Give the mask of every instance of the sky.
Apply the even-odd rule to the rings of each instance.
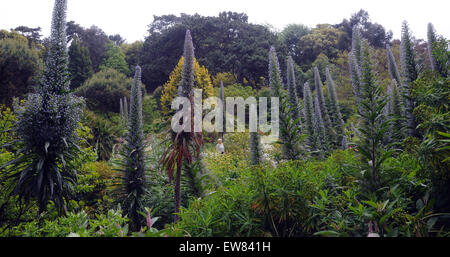
[[[300,23],[312,27],[322,23],[337,24],[345,18],[349,19],[352,13],[355,13],[361,9],[368,11],[371,21],[383,25],[387,31],[392,30],[395,38],[400,38],[402,20],[407,20],[414,36],[418,38],[426,39],[426,31],[428,22],[432,22],[438,34],[450,39],[450,30],[449,13],[450,1],[440,0],[373,0],[369,1],[363,0],[254,0],[113,0],[68,0],[68,10],[67,21],[73,20],[85,28],[95,25],[104,30],[108,35],[119,34],[129,43],[139,40],[143,40],[147,34],[147,27],[153,20],[153,15],[180,14],[180,13],[193,14],[197,13],[206,16],[216,16],[222,11],[245,12],[249,17],[249,22],[257,24],[269,24],[278,30],[282,30],[289,23]],[[43,36],[49,35],[54,0],[0,0],[0,29],[10,29],[22,25],[30,27],[41,27]]]

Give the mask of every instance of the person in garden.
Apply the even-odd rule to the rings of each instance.
[[[222,154],[226,153],[225,152],[225,149],[223,143],[222,144],[222,139],[220,139],[219,138],[218,143],[216,146],[217,151]]]

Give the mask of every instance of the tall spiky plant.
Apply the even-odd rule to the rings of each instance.
[[[260,141],[260,137],[258,132],[250,132],[250,147],[251,159],[251,163],[252,165],[256,165],[260,164],[262,157],[261,146]]]
[[[319,106],[322,114],[323,122],[325,126],[325,135],[327,142],[335,142],[335,132],[333,129],[331,121],[328,110],[326,105],[325,98],[323,94],[323,86],[318,68],[316,66],[314,69],[314,77],[316,94],[319,102]]]
[[[386,44],[386,52],[388,67],[389,75],[390,73],[391,80],[396,80],[399,85],[401,85],[401,78],[397,63],[394,56],[392,52],[389,44]]]
[[[427,46],[428,54],[430,61],[432,70],[435,71],[437,67],[436,60],[433,55],[433,45],[436,41],[436,36],[433,24],[432,23],[428,23],[427,28]]]
[[[292,118],[295,120],[300,120],[300,117],[298,107],[298,100],[296,82],[294,66],[294,62],[291,56],[289,56],[287,60],[287,85],[289,97],[289,101],[292,109]]]
[[[60,214],[66,211],[66,202],[72,191],[72,187],[77,181],[75,160],[81,157],[78,144],[79,139],[76,131],[82,114],[83,100],[70,93],[70,78],[68,70],[68,57],[65,32],[67,0],[56,0],[54,4],[50,38],[47,55],[45,59],[45,69],[38,87],[36,89],[36,93],[29,94],[25,105],[16,104],[15,108],[17,119],[14,130],[23,148],[18,151],[18,158],[2,166],[0,170],[8,167],[7,175],[12,181],[11,194],[27,201],[33,199],[37,201],[39,213],[45,212],[49,201],[53,201]]]
[[[223,132],[221,132],[221,136],[223,142],[224,139],[224,134],[226,123],[226,116],[225,105],[225,101],[224,90],[223,81],[221,81],[219,93],[219,98],[222,103],[222,107],[223,121],[222,119]]]
[[[352,30],[352,54],[353,54],[356,61],[355,65],[356,64],[359,67],[361,67],[362,59],[362,37],[360,31],[360,30],[357,25],[355,25]]]
[[[389,132],[391,142],[396,143],[401,143],[405,137],[405,132],[406,124],[404,116],[404,109],[400,91],[396,80],[392,80],[390,87],[389,93],[389,115],[392,122],[390,128],[390,134]]]
[[[319,152],[319,156],[322,156],[322,151],[327,150],[328,150],[328,143],[326,139],[325,128],[322,116],[322,111],[321,113],[318,97],[316,96],[314,100],[314,128],[316,137],[315,140],[316,150],[320,151]]]
[[[274,47],[271,47],[269,53],[269,82],[270,84],[272,97],[279,97],[280,109],[279,113],[280,115],[279,119],[280,131],[280,139],[282,146],[282,154],[284,159],[291,160],[299,158],[300,148],[301,148],[299,143],[300,139],[299,135],[300,121],[299,119],[295,119],[293,115],[295,107],[292,106],[286,91],[283,87],[278,58]]]
[[[361,101],[361,73],[360,66],[361,68],[361,35],[358,27],[354,26],[352,30],[352,48],[349,54],[349,68],[351,76],[352,85],[356,100],[357,105],[359,105]]]
[[[124,117],[125,121],[128,121],[129,115],[129,107],[126,95],[123,99]]]
[[[303,101],[304,103],[304,107],[303,111],[304,111],[305,124],[306,132],[308,135],[308,139],[307,141],[310,148],[314,149],[315,147],[315,141],[314,118],[313,102],[310,87],[307,81],[304,85],[304,94],[303,92],[304,97]]]
[[[271,92],[273,97],[280,97],[282,88],[283,88],[281,75],[279,63],[275,48],[272,46],[269,51],[269,86],[270,84]]]
[[[145,163],[145,141],[143,131],[142,97],[141,80],[141,69],[138,65],[135,69],[135,74],[131,88],[130,107],[130,114],[128,124],[128,130],[126,143],[123,150],[124,162],[124,166],[122,170],[122,176],[124,193],[123,200],[123,205],[125,213],[127,214],[131,221],[131,229],[134,231],[138,231],[143,222],[143,216],[138,212],[144,212],[144,207],[142,201],[146,191],[146,181],[145,172],[146,168]]]
[[[342,138],[344,134],[344,123],[340,109],[339,103],[336,91],[335,84],[332,78],[329,70],[327,66],[326,69],[326,74],[328,93],[329,98],[330,116],[333,127],[335,129],[336,133],[336,145],[339,146],[342,141]]]
[[[439,74],[439,75],[443,77],[447,77],[449,73],[448,65],[449,65],[447,58],[438,58],[439,54],[435,53],[436,47],[439,48],[437,45],[441,45],[445,47],[442,48],[445,49],[446,44],[448,41],[441,37],[436,34],[434,27],[432,23],[429,23],[427,29],[427,43],[428,53],[431,65],[432,70]]]
[[[349,67],[351,78],[352,86],[356,101],[357,105],[359,105],[361,101],[361,92],[360,94],[361,88],[361,81],[360,83],[361,77],[361,72],[354,55],[353,53],[349,53]]]
[[[390,152],[384,152],[382,144],[382,140],[389,124],[384,117],[383,112],[386,102],[385,98],[382,94],[380,84],[371,59],[370,48],[368,42],[364,39],[362,48],[361,73],[361,87],[362,99],[359,114],[362,123],[360,130],[361,134],[358,145],[358,149],[361,154],[364,163],[369,163],[371,179],[374,184],[377,184],[377,174],[381,164],[388,157]]]
[[[408,136],[417,136],[416,126],[416,122],[413,113],[415,106],[415,101],[412,96],[412,83],[417,79],[418,75],[417,64],[416,64],[414,48],[412,36],[409,30],[408,24],[405,20],[402,24],[401,47],[401,62],[402,72],[404,79],[403,88],[403,92],[405,99],[405,108],[407,120],[408,132]]]
[[[194,130],[193,117],[191,117],[191,124],[182,124],[184,127],[191,126],[191,132],[181,131],[176,133],[172,132],[172,142],[162,157],[161,162],[167,170],[170,183],[173,179],[173,173],[176,167],[175,182],[175,211],[174,222],[177,223],[179,219],[178,214],[180,210],[181,200],[181,175],[183,167],[183,161],[190,165],[192,164],[194,158],[198,159],[203,143],[201,133],[195,133]],[[191,34],[188,29],[186,32],[184,47],[184,60],[183,64],[182,77],[178,92],[180,97],[185,97],[191,100],[191,111],[194,103],[193,98],[194,76],[194,48]],[[193,116],[192,111],[191,114]]]
[[[123,99],[121,98],[119,99],[120,111],[120,117],[123,121],[124,114],[123,103]]]

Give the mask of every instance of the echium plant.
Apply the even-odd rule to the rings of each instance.
[[[297,90],[295,74],[294,66],[294,62],[291,56],[289,56],[287,62],[287,86],[288,90],[289,100],[292,110],[292,118],[295,120],[300,120],[300,117],[298,107],[299,106],[298,101]]]
[[[314,121],[314,117],[313,102],[310,87],[307,81],[304,85],[304,91],[303,95],[304,97],[303,101],[304,103],[304,107],[303,112],[304,110],[305,126],[307,135],[307,141],[308,145],[311,149],[315,149],[315,138]]]
[[[335,142],[336,133],[333,128],[332,125],[328,110],[326,105],[325,98],[323,94],[323,87],[321,79],[318,68],[316,66],[314,69],[314,77],[316,94],[319,102],[319,105],[325,127],[325,133],[326,141],[329,142]]]
[[[430,61],[432,70],[435,71],[437,67],[437,65],[436,60],[433,55],[433,45],[436,41],[436,35],[433,24],[432,23],[428,23],[427,28],[427,46],[428,54]]]
[[[225,103],[224,88],[223,81],[221,81],[219,93],[219,98],[222,103],[222,113],[223,117],[222,122],[223,123],[222,125],[224,129],[226,126],[226,118]],[[221,132],[221,136],[223,142],[224,139],[224,132]]]
[[[271,90],[272,96],[275,97],[280,97],[281,91],[283,87],[282,82],[280,68],[275,48],[272,46],[271,48],[270,46],[269,57],[269,83]]]
[[[432,24],[433,23],[429,23],[427,29],[428,47],[428,53],[433,72],[434,71],[442,77],[447,77],[450,72],[448,66],[449,65],[448,58],[448,50],[441,53],[439,49],[445,49],[445,46],[448,45],[448,41],[441,36],[437,35]]]
[[[382,141],[385,133],[389,125],[389,120],[385,119],[383,114],[383,110],[386,104],[386,100],[381,91],[381,87],[376,73],[374,70],[371,58],[368,42],[364,39],[362,48],[361,73],[361,94],[362,98],[361,105],[359,109],[359,114],[361,121],[360,136],[358,144],[358,148],[364,164],[368,163],[371,176],[371,180],[374,186],[378,184],[377,174],[381,165],[391,152],[385,152],[383,148]]]
[[[396,80],[399,86],[400,84],[401,86],[402,81],[398,67],[397,63],[389,45],[390,44],[386,44],[386,55],[387,59],[388,69],[391,79],[392,80]]]
[[[403,89],[403,95],[405,99],[405,105],[407,121],[408,131],[408,136],[417,136],[416,123],[413,113],[415,106],[415,100],[413,99],[412,92],[413,82],[417,79],[418,75],[417,64],[416,64],[414,48],[413,41],[409,28],[408,24],[405,20],[402,24],[401,45],[400,53],[401,61],[402,74],[404,78]]]
[[[392,120],[389,133],[391,143],[400,144],[405,137],[405,132],[406,124],[404,116],[404,110],[402,98],[396,80],[392,80],[390,87],[388,98],[389,103],[389,118]]]
[[[339,103],[336,91],[335,84],[332,78],[329,70],[327,66],[326,71],[326,76],[328,92],[329,99],[330,115],[331,120],[334,130],[335,128],[336,134],[336,146],[339,146],[341,144],[343,135],[344,135],[344,123],[340,109]]]
[[[68,58],[65,32],[67,0],[56,0],[54,5],[51,32],[43,76],[35,93],[29,94],[24,105],[15,104],[17,119],[14,130],[23,148],[18,151],[16,159],[4,165],[0,169],[7,168],[8,177],[12,179],[11,194],[27,201],[35,198],[38,205],[39,213],[46,211],[47,205],[51,200],[57,208],[60,214],[66,211],[66,202],[71,195],[72,187],[77,181],[77,160],[80,156],[79,138],[76,131],[79,125],[84,101],[70,93],[70,82],[68,68]]]
[[[187,132],[183,130],[176,132],[172,132],[172,141],[161,160],[162,165],[167,169],[170,184],[172,183],[174,170],[176,169],[175,180],[175,211],[174,222],[177,223],[179,219],[178,214],[180,210],[181,200],[181,175],[183,168],[183,161],[188,165],[192,164],[194,159],[198,159],[203,144],[202,135],[200,132],[193,132],[193,122],[190,124],[182,124],[184,127],[191,126],[191,132]],[[185,97],[191,100],[191,110],[194,110],[193,105],[194,69],[194,47],[190,31],[188,29],[185,36],[184,51],[184,58],[181,83],[178,89],[178,97]],[[194,117],[191,117],[190,121],[194,121]]]
[[[145,162],[145,141],[143,131],[142,97],[141,82],[141,69],[138,65],[135,69],[135,74],[131,88],[130,107],[130,114],[128,122],[128,131],[125,144],[123,150],[124,164],[122,170],[122,177],[123,195],[122,200],[124,212],[127,214],[131,222],[131,229],[137,232],[144,223],[144,218],[139,212],[145,212],[143,201],[146,191],[146,177],[145,173],[146,169]]]
[[[262,157],[262,152],[261,148],[260,137],[258,132],[250,132],[250,146],[251,160],[251,164],[253,165],[257,165],[261,163]]]
[[[270,83],[272,97],[279,97],[280,109],[279,113],[280,113],[279,121],[280,125],[280,139],[282,146],[282,154],[284,159],[289,160],[294,160],[299,158],[301,149],[300,142],[300,118],[294,118],[294,109],[298,108],[297,106],[293,106],[287,91],[283,88],[278,58],[274,47],[271,47],[269,53],[269,85]],[[291,78],[295,80],[295,77]]]
[[[356,100],[357,104],[359,105],[361,98],[360,92],[361,88],[361,84],[360,80],[361,74],[361,35],[358,27],[354,25],[352,32],[352,49],[349,55],[349,65],[351,77],[352,85]]]
[[[322,156],[324,151],[326,151],[329,149],[327,140],[326,139],[324,121],[323,123],[322,113],[320,109],[320,106],[319,101],[317,95],[314,100],[314,127],[316,138],[315,136],[315,141],[316,149],[319,153],[319,156]]]

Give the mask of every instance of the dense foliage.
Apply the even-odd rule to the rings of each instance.
[[[320,24],[313,28],[300,24],[290,24],[278,33],[267,26],[252,24],[245,13],[222,12],[216,18],[188,14],[155,16],[144,41],[128,43],[119,35],[108,35],[95,25],[86,29],[72,21],[65,23],[67,0],[55,0],[50,38],[41,40],[40,28],[19,27],[11,31],[0,30],[0,236],[39,237],[162,237],[166,236],[221,237],[450,237],[450,181],[449,42],[428,23],[427,41],[416,39],[406,21],[401,26],[401,40],[392,40],[392,33],[373,21],[363,9],[338,24]],[[173,122],[172,113],[193,107],[193,103],[182,103],[172,110],[172,100],[176,97],[194,98],[193,88],[203,89],[203,100],[213,95],[222,101],[228,97],[279,98],[279,136],[275,143],[261,140],[269,134],[259,130],[232,133],[173,131],[171,125],[192,129],[193,115]],[[219,137],[224,142],[225,152],[218,152],[216,144]],[[252,106],[245,106],[247,120]],[[224,123],[231,116],[226,112]]]

